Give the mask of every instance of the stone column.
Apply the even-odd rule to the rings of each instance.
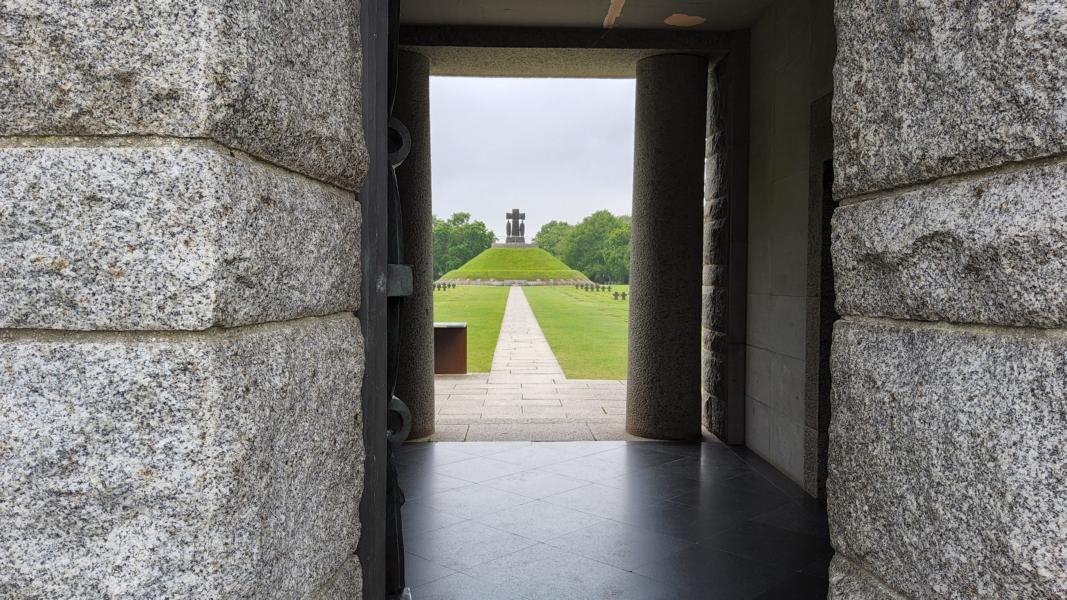
[[[665,439],[696,439],[701,433],[700,355],[702,242],[702,203],[708,59],[689,55],[661,55],[643,59],[637,63],[635,147],[629,336],[629,376],[627,398],[627,431],[636,436]]]
[[[405,161],[396,171],[403,216],[404,262],[413,266],[413,293],[403,301],[401,341],[396,396],[406,403],[412,414],[411,439],[432,436],[435,427],[434,388],[433,303],[433,255],[429,95],[429,59],[415,52],[399,51],[397,93],[393,115],[407,127],[411,135],[411,149]]]
[[[860,1],[837,4],[838,47],[834,96],[835,196],[840,203],[834,215],[832,248],[838,311],[833,343],[828,505],[835,556],[830,575],[830,598],[1057,598],[1067,596],[1063,557],[1067,538],[1067,265],[1067,54],[1061,50],[1066,30],[1054,0],[1023,0],[1009,6],[987,1],[976,11],[961,11],[942,3]]]
[[[7,6],[3,19],[15,34],[0,37],[4,94],[0,95],[0,457],[0,588],[19,597],[78,598],[328,598],[343,586],[359,597],[360,566],[354,555],[360,532],[357,510],[362,482],[360,386],[363,372],[362,338],[356,317],[360,285],[360,209],[354,193],[366,168],[360,111],[358,5],[348,0],[237,3],[131,1],[119,3],[29,2]]]
[[[725,107],[722,82],[724,75],[721,63],[709,71],[708,82],[705,152],[703,238],[701,385],[703,426],[724,442],[730,443],[727,426],[730,418],[743,419],[743,415],[731,415],[726,390],[726,364],[727,270],[728,234],[726,226],[728,211],[727,149]]]

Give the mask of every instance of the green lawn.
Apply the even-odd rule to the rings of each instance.
[[[614,300],[610,292],[585,292],[570,286],[554,286],[536,287],[530,286],[523,289],[544,334],[568,378],[579,379],[625,379],[627,375],[628,301]],[[629,285],[612,285],[613,291],[629,291]]]
[[[588,281],[583,274],[570,268],[548,252],[539,248],[491,248],[484,251],[461,267],[444,274],[440,280],[577,280]]]
[[[466,322],[468,339],[468,372],[489,372],[500,329],[509,289],[503,286],[457,286],[456,288],[434,292],[434,322]]]

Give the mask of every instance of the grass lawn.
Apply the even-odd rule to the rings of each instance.
[[[444,274],[440,280],[575,280],[588,281],[582,273],[571,269],[565,264],[545,250],[538,248],[491,248],[484,251],[461,267]]]
[[[579,379],[626,379],[627,372],[628,301],[614,300],[610,292],[585,292],[570,286],[556,286],[534,287],[522,288],[551,347],[568,378]],[[613,285],[613,291],[629,291],[629,285]]]
[[[434,292],[434,313],[433,317],[435,322],[466,322],[468,339],[468,372],[489,372],[502,321],[509,289],[504,286],[457,286],[457,288]]]

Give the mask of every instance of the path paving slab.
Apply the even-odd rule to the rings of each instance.
[[[513,285],[510,290],[490,373],[477,373],[461,375],[439,375],[435,377],[437,431],[431,439],[435,441],[501,441],[615,440],[636,439],[625,433],[626,380],[569,380],[553,353],[521,288]]]

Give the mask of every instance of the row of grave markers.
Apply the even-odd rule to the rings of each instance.
[[[587,291],[601,292],[603,291],[612,292],[612,287],[598,284],[575,284],[575,288],[580,290]],[[627,300],[627,292],[624,291],[620,292],[616,291],[611,294],[615,300]]]

